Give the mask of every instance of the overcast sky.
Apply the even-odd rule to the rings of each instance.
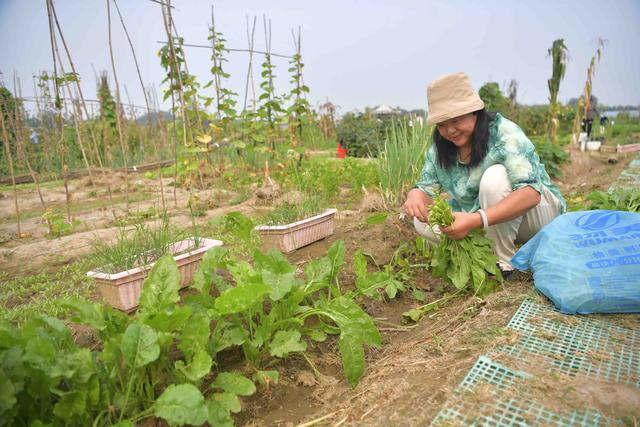
[[[293,54],[292,28],[302,27],[302,56],[306,65],[304,79],[311,89],[310,99],[314,104],[328,100],[340,106],[343,112],[384,103],[409,109],[426,107],[426,85],[441,74],[460,71],[467,72],[476,88],[489,81],[496,81],[504,88],[512,78],[519,83],[518,101],[525,104],[546,103],[548,98],[547,80],[551,74],[551,61],[546,52],[556,38],[564,38],[570,56],[565,79],[560,88],[560,100],[564,102],[582,92],[590,59],[594,55],[599,36],[608,40],[593,80],[593,91],[602,103],[640,105],[640,0],[528,0],[524,1],[344,0],[307,1],[303,0],[220,0],[215,3],[216,26],[226,37],[230,48],[247,48],[246,16],[259,16],[255,49],[264,49],[263,13],[272,21],[272,52]],[[14,70],[20,78],[25,96],[33,94],[32,74],[52,69],[45,0],[0,0],[0,67],[6,85],[11,89]],[[57,0],[55,4],[62,28],[88,97],[95,98],[94,70],[111,70],[108,53],[106,7],[105,0]],[[159,86],[164,74],[157,55],[160,40],[166,40],[159,5],[148,0],[119,0],[119,4],[134,44],[145,83]],[[179,32],[189,44],[206,44],[211,13],[211,1],[174,0],[174,17]],[[112,6],[112,23],[118,78],[127,88],[133,102],[142,105],[143,100],[129,48]],[[187,47],[186,54],[189,67],[203,85],[210,79],[210,50]],[[229,86],[243,96],[248,54],[231,52],[226,66],[231,75]],[[278,59],[276,63],[276,92],[289,90],[286,60]],[[260,76],[256,73],[256,88]]]

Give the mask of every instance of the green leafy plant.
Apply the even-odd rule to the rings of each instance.
[[[541,163],[544,165],[546,170],[551,177],[561,178],[563,174],[561,167],[568,161],[568,155],[560,145],[551,143],[546,137],[532,139],[536,148],[536,152],[540,158]]]
[[[177,306],[180,277],[176,263],[171,257],[165,256],[158,260],[145,282],[140,299],[140,308],[132,317],[108,307],[76,298],[66,300],[63,304],[72,311],[72,321],[95,330],[98,343],[91,349],[79,347],[73,340],[70,329],[60,320],[44,316],[33,319],[18,329],[2,322],[0,327],[0,425],[57,425],[132,426],[149,417],[161,418],[173,425],[201,425],[207,422],[211,425],[232,425],[231,413],[240,411],[239,395],[251,395],[256,389],[251,381],[237,373],[219,373],[211,384],[212,393],[205,398],[200,388],[215,362],[211,339],[211,322],[206,313],[189,306]]]
[[[504,96],[497,82],[487,82],[479,90],[479,95],[485,104],[487,110],[499,112],[506,116],[510,116],[512,107],[509,97]]]
[[[358,157],[373,157],[377,156],[380,149],[381,142],[384,137],[384,131],[386,123],[380,122],[368,114],[346,113],[340,121],[336,130],[337,134],[338,140],[342,142],[347,149],[349,156]]]
[[[43,218],[47,224],[49,229],[48,234],[49,236],[54,238],[70,234],[82,223],[78,219],[73,219],[69,222],[61,212],[48,208],[43,216]]]
[[[304,67],[298,44],[298,52],[293,56],[289,62],[290,66],[287,71],[291,73],[291,80],[292,88],[288,96],[294,100],[287,110],[290,116],[290,125],[292,126],[294,135],[297,131],[300,140],[303,136],[303,122],[306,121],[309,110],[309,102],[304,96],[310,92],[309,87],[303,83],[303,77],[302,70]]]
[[[267,138],[271,143],[271,149],[275,151],[276,147],[275,142],[278,124],[281,119],[280,114],[284,112],[281,98],[275,94],[274,81],[276,77],[274,73],[275,66],[273,65],[271,54],[267,51],[262,67],[261,77],[263,78],[260,84],[262,91],[258,98],[260,104],[256,112],[261,121],[265,122],[268,127],[267,132]]]
[[[213,46],[211,59],[213,64],[211,71],[213,79],[204,86],[205,89],[213,85],[216,93],[215,99],[216,105],[216,110],[218,115],[217,119],[221,119],[225,124],[230,121],[233,121],[237,115],[235,108],[236,102],[234,98],[238,94],[223,86],[223,81],[229,78],[230,74],[224,71],[223,64],[228,60],[224,57],[229,52],[226,46],[226,40],[221,33],[216,31],[214,27],[210,27],[208,39],[212,42]],[[213,98],[205,98],[205,107],[208,107],[214,100]]]
[[[593,191],[586,197],[591,203],[588,209],[614,210],[636,212],[640,212],[640,193],[637,189],[616,187],[608,192],[598,191]]]
[[[216,351],[233,346],[240,346],[247,360],[254,369],[256,380],[266,382],[276,379],[275,372],[262,370],[278,360],[298,353],[306,358],[305,353],[310,341],[324,341],[328,334],[336,334],[346,378],[352,386],[356,385],[364,370],[364,345],[380,346],[380,335],[371,318],[354,301],[356,293],[342,293],[338,280],[338,274],[344,263],[345,244],[339,240],[330,247],[325,257],[310,262],[305,270],[305,281],[297,277],[295,269],[280,252],[273,250],[265,254],[255,250],[252,264],[230,260],[223,248],[207,252],[192,285],[200,294],[188,298],[187,305],[197,304],[217,321],[213,334]],[[231,274],[233,282],[219,276],[218,269],[225,269]],[[217,298],[211,296],[210,287],[212,282],[220,294]]]

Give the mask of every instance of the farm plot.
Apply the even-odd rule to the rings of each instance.
[[[382,272],[385,280],[393,279],[380,288],[377,298],[364,298],[357,300],[380,334],[380,347],[363,346],[364,372],[352,371],[352,380],[359,381],[356,388],[350,387],[339,341],[333,338],[317,341],[296,335],[291,328],[277,340],[289,350],[268,351],[278,355],[265,365],[257,360],[249,363],[242,348],[232,346],[217,352],[215,373],[203,377],[204,383],[222,384],[225,372],[235,372],[249,378],[254,372],[263,372],[264,377],[253,378],[258,385],[252,396],[236,395],[243,409],[231,417],[239,425],[290,425],[298,423],[310,423],[322,425],[423,425],[430,422],[477,359],[498,346],[515,343],[519,335],[505,327],[519,305],[526,297],[541,300],[532,289],[530,276],[521,273],[499,291],[484,298],[455,298],[417,323],[406,322],[402,314],[425,301],[436,300],[452,290],[443,280],[434,279],[425,268],[402,269],[407,263],[420,264],[412,227],[390,214],[383,216],[357,210],[343,209],[339,212],[334,235],[287,255],[287,261],[298,275],[331,253],[337,242],[345,242],[343,267],[336,277],[342,293],[358,291],[358,282]],[[98,301],[95,287],[82,276],[91,267],[91,261],[83,255],[92,251],[89,244],[75,253],[65,253],[68,267],[61,268],[44,261],[52,275],[58,274],[58,282],[48,281],[53,275],[30,276],[19,270],[17,261],[11,276],[23,275],[24,285],[32,294],[16,292],[3,299],[3,308],[10,315],[23,309],[31,315],[40,310],[69,319],[74,310],[68,303],[60,309],[59,298],[77,294]],[[257,210],[267,210],[278,202],[250,199],[238,205],[221,202],[219,207],[208,209],[196,219],[206,228],[209,219],[234,211],[256,214]],[[60,256],[61,251],[49,244],[61,240],[78,241],[84,233],[88,242],[95,237],[95,231],[72,231],[71,235],[48,239],[43,235],[25,238],[47,249],[50,256]],[[94,326],[79,326],[67,321],[72,328],[74,341],[82,347],[93,348],[102,341]],[[116,235],[117,228],[107,219],[98,230],[105,240]],[[56,290],[63,280],[75,281],[82,287],[76,293]],[[616,173],[602,159],[586,158],[600,172]],[[190,226],[191,216],[174,215],[171,220],[186,228]],[[49,295],[50,303],[30,306],[30,300],[37,300],[41,292]],[[228,240],[232,251],[239,251],[243,243],[230,235]],[[621,316],[618,321],[627,325],[637,323],[637,316]],[[181,293],[181,300],[186,301],[197,297],[196,289]],[[219,388],[204,396],[208,399],[228,391]],[[365,259],[366,272],[358,274],[356,264]],[[387,288],[394,280],[405,286],[402,290]],[[233,403],[222,419],[235,411],[240,407]],[[17,257],[20,240],[6,242],[13,245]],[[185,359],[185,370],[196,359]],[[14,316],[14,320],[25,321],[29,316]],[[222,232],[219,225],[206,231]],[[156,417],[163,418],[158,403]],[[255,371],[256,362],[266,367]],[[188,201],[188,194],[183,193],[184,204]],[[148,208],[140,201],[141,212]],[[603,188],[593,181],[593,188]],[[152,194],[154,181],[149,181]]]

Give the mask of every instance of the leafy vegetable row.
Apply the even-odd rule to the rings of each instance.
[[[386,275],[368,276],[362,254],[357,259],[358,282],[355,291],[343,292],[337,277],[344,263],[345,247],[343,241],[336,241],[323,258],[310,262],[305,269],[305,280],[298,278],[294,267],[277,250],[264,254],[255,250],[252,264],[232,259],[224,248],[214,248],[205,255],[192,283],[193,292],[179,306],[179,272],[174,260],[166,255],[156,263],[145,282],[135,315],[129,316],[110,307],[78,299],[65,300],[65,306],[73,312],[72,321],[90,328],[98,336],[94,349],[84,348],[75,343],[70,329],[61,320],[44,316],[32,320],[18,330],[5,322],[0,324],[0,425],[36,426],[55,425],[107,425],[130,426],[148,417],[162,418],[172,425],[234,425],[230,414],[241,411],[239,396],[252,395],[256,390],[254,382],[267,385],[278,380],[278,371],[266,369],[276,361],[295,353],[303,353],[311,341],[324,341],[328,335],[337,335],[345,376],[354,387],[365,370],[364,345],[379,346],[381,338],[372,318],[359,307],[355,300],[383,288],[389,293],[396,284]],[[241,347],[252,373],[252,380],[238,373],[220,372],[216,369],[216,353],[232,347]]]

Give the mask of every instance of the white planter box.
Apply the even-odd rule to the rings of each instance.
[[[260,234],[263,242],[266,247],[275,247],[284,253],[288,253],[333,234],[335,215],[338,209],[327,209],[321,214],[292,223],[284,225],[272,226],[261,225],[255,228]]]
[[[105,301],[111,305],[124,311],[131,311],[137,307],[144,281],[154,263],[144,266],[112,274],[93,271],[88,271],[87,276],[94,278]],[[189,238],[172,244],[170,249],[171,253],[180,253],[173,257],[178,266],[181,278],[180,287],[185,287],[190,284],[204,254],[213,247],[222,246],[223,242],[218,240],[203,238],[198,248],[182,253],[193,245],[193,239]]]

